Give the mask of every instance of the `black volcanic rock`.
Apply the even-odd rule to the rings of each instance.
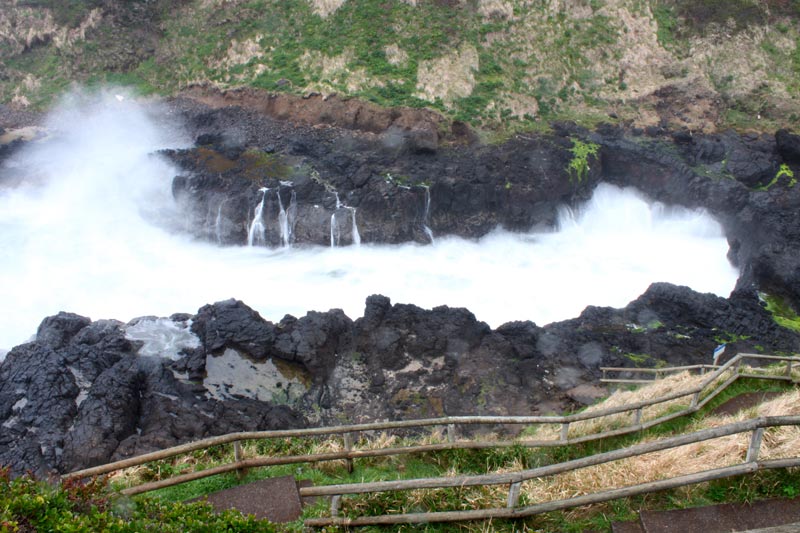
[[[344,343],[348,341],[353,324],[352,320],[338,309],[323,313],[311,311],[305,316],[298,319],[288,316],[280,322],[274,348],[276,356],[286,360],[300,363],[313,377],[316,382],[326,381],[336,363],[336,355]]]
[[[58,349],[63,347],[82,329],[91,324],[91,319],[72,313],[61,312],[57,315],[45,318],[38,328],[36,337],[38,342],[53,349]]]
[[[558,206],[587,196],[599,175],[600,165],[592,165],[588,179],[579,184],[568,175],[571,140],[558,137],[519,138],[501,145],[437,147],[429,131],[385,131],[379,135],[361,134],[334,128],[317,129],[294,126],[239,108],[208,111],[177,99],[174,104],[182,110],[202,145],[194,149],[165,152],[183,170],[173,184],[174,195],[196,216],[192,231],[199,237],[225,244],[243,244],[256,207],[264,197],[263,215],[266,246],[280,246],[279,195],[286,210],[294,193],[296,200],[291,241],[298,244],[330,245],[332,214],[336,214],[335,228],[340,245],[351,244],[352,219],[355,215],[362,242],[398,243],[407,241],[430,242],[423,226],[429,226],[434,233],[478,237],[501,225],[512,230],[527,230],[536,225],[547,226],[554,224]],[[246,149],[236,154],[229,151],[222,141],[227,133]],[[426,191],[430,191],[430,210],[426,213]],[[336,193],[343,207],[337,210]],[[265,197],[260,188],[269,188]]]
[[[263,320],[257,313],[240,301],[231,299],[202,307],[194,318],[191,326],[192,332],[198,336],[207,353],[217,353],[226,348],[233,348],[243,352],[257,360],[262,360],[269,355],[275,340],[275,327],[270,323]]]
[[[93,321],[68,313],[46,318],[41,327],[42,339],[14,348],[0,367],[0,463],[9,464],[17,474],[29,468],[40,474],[68,471],[209,436],[236,431],[298,427],[307,423],[306,416],[316,424],[467,414],[523,414],[560,412],[578,402],[595,401],[601,366],[655,366],[709,362],[714,348],[721,342],[729,343],[729,355],[738,351],[795,352],[800,348],[799,335],[776,324],[753,291],[738,290],[728,299],[658,282],[623,309],[589,307],[577,318],[540,327],[530,322],[511,322],[493,330],[467,310],[443,306],[428,310],[406,304],[393,304],[380,294],[367,298],[365,316],[353,322],[340,311],[312,312],[298,319],[287,315],[276,327],[241,302],[230,300],[203,307],[191,320],[202,344],[177,360],[137,355],[139,345],[125,338],[123,325],[113,321]],[[285,406],[241,394],[217,399],[197,366],[213,353],[231,349],[247,363],[244,372],[250,372],[256,356],[272,360],[275,365],[298,365],[294,371],[305,384],[303,395]],[[195,375],[189,381],[180,375],[194,364]]]
[[[176,379],[170,359],[138,356],[138,345],[125,338],[123,323],[105,320],[93,321],[67,312],[43,320],[39,330],[40,339],[16,347],[10,351],[0,367],[0,464],[9,465],[16,474],[29,470],[41,476],[78,469],[208,436],[236,431],[296,427],[305,424],[305,420],[289,407],[249,400],[220,401],[207,397],[205,389],[198,390],[196,385]],[[247,335],[239,331],[238,345],[247,346]]]
[[[775,139],[778,152],[785,162],[795,164],[800,164],[800,136],[797,135],[787,130],[783,129],[776,132]]]
[[[741,138],[733,134],[727,134],[724,139],[727,150],[727,157],[726,170],[732,174],[734,178],[751,188],[766,185],[776,174],[778,167],[774,153],[774,141],[764,143],[759,139],[755,139],[748,144]]]

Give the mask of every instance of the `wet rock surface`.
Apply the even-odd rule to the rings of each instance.
[[[173,102],[196,133],[197,148],[166,153],[183,171],[173,184],[174,195],[195,213],[194,230],[198,236],[223,244],[245,244],[258,204],[265,198],[262,214],[265,227],[263,244],[274,247],[283,243],[278,222],[281,206],[287,211],[294,193],[296,208],[291,220],[291,243],[330,245],[333,214],[334,232],[342,236],[337,244],[352,244],[352,219],[355,217],[362,242],[397,243],[411,241],[430,243],[425,226],[437,234],[452,234],[468,237],[482,236],[499,225],[509,229],[526,230],[536,225],[551,226],[555,220],[557,206],[573,201],[577,190],[566,171],[571,156],[569,140],[544,136],[531,141],[516,139],[502,145],[489,146],[450,144],[435,151],[417,149],[418,142],[396,128],[377,133],[328,127],[318,128],[293,124],[241,108],[199,109],[195,101],[180,99]],[[577,191],[586,197],[590,189]]]
[[[114,321],[96,321],[65,313],[44,320],[35,341],[14,348],[0,367],[0,461],[19,473],[29,469],[40,474],[73,470],[217,434],[346,422],[474,414],[548,414],[595,401],[604,392],[596,388],[601,366],[654,366],[709,362],[715,345],[728,341],[730,354],[739,351],[795,352],[800,346],[800,336],[777,325],[753,293],[739,292],[726,299],[659,282],[623,309],[588,307],[578,318],[541,327],[531,322],[511,322],[493,330],[467,310],[443,306],[428,310],[405,304],[394,304],[379,294],[367,298],[364,316],[353,321],[340,311],[312,312],[302,318],[285,317],[278,325],[265,320],[242,302],[230,300],[202,307],[190,320],[201,341],[198,348],[184,350],[177,359],[140,355],[141,342],[126,339],[125,325]],[[243,382],[260,361],[270,361],[278,379],[270,401],[245,388],[222,397],[212,393],[210,363],[223,352],[246,363],[229,375],[231,383]]]
[[[795,186],[794,172],[800,171],[800,137],[783,129],[775,134],[734,133],[707,134],[651,128],[647,131],[603,124],[592,132],[571,123],[553,123],[552,133],[518,135],[500,144],[480,144],[468,133],[441,138],[436,150],[415,151],[404,131],[390,125],[382,131],[376,124],[362,128],[321,118],[323,114],[306,114],[292,122],[292,115],[268,112],[256,107],[257,95],[249,93],[225,108],[206,99],[176,98],[170,103],[197,136],[198,147],[166,154],[182,169],[173,186],[175,196],[196,216],[191,230],[199,237],[226,245],[252,244],[271,246],[290,244],[346,245],[354,243],[354,220],[362,243],[430,242],[430,234],[478,238],[499,226],[514,231],[554,227],[559,206],[579,206],[601,181],[637,188],[654,200],[668,204],[709,210],[723,225],[731,246],[730,259],[742,272],[738,287],[771,293],[800,308],[800,223],[794,215],[800,205],[800,188]],[[597,156],[588,155],[586,176],[570,170],[575,140],[598,144]],[[252,227],[258,211],[262,226],[253,237]],[[281,230],[281,216],[287,219],[286,229]]]
[[[217,401],[208,397],[202,384],[176,378],[167,358],[139,356],[137,344],[126,338],[122,324],[115,321],[90,322],[87,318],[63,312],[42,322],[36,341],[14,348],[0,367],[0,463],[11,465],[16,474],[29,470],[39,475],[73,470],[211,435],[256,428],[297,427],[305,424],[304,418],[289,407],[265,404],[244,398],[238,401]]]

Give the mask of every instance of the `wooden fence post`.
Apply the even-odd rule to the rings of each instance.
[[[456,441],[457,439],[456,428],[455,424],[448,424],[447,427],[447,438],[448,442],[452,443]]]
[[[352,451],[354,440],[353,433],[345,433],[343,437],[344,443],[344,449],[348,452]],[[352,473],[354,469],[354,463],[352,458],[346,458],[346,466],[348,473]]]
[[[233,445],[234,451],[234,459],[236,463],[239,463],[243,458],[241,443],[240,441],[234,441]],[[246,473],[246,468],[240,468],[236,470],[237,474],[237,478],[240,480],[243,479]]]
[[[330,508],[330,512],[332,517],[339,517],[339,512],[340,504],[342,496],[340,495],[335,495],[331,497]]]
[[[513,508],[517,506],[519,501],[521,486],[521,482],[510,483],[507,505],[508,508]]]
[[[637,408],[634,414],[634,425],[640,425],[642,420],[643,409],[641,408]]]
[[[759,428],[753,431],[750,443],[748,449],[746,459],[746,463],[757,461],[761,443],[763,438],[764,428]]]
[[[560,441],[563,442],[567,442],[568,440],[568,435],[570,422],[566,422],[562,423],[560,433]]]

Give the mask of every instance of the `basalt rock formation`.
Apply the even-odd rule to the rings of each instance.
[[[708,357],[721,338],[731,343],[731,350],[796,351],[800,346],[800,336],[777,325],[752,293],[743,292],[726,299],[667,284],[653,284],[646,293],[623,309],[589,307],[576,319],[540,327],[530,322],[512,322],[493,330],[467,310],[444,307],[425,310],[412,305],[392,304],[386,296],[369,296],[363,317],[353,321],[338,310],[310,313],[300,318],[288,316],[277,324],[266,321],[242,302],[231,300],[202,307],[195,316],[175,315],[171,319],[185,326],[191,318],[191,330],[199,339],[196,347],[183,349],[175,359],[142,354],[142,341],[131,340],[125,330],[134,325],[105,320],[95,321],[66,312],[43,320],[35,341],[14,348],[0,367],[0,463],[9,464],[18,473],[29,469],[40,474],[73,470],[207,436],[236,431],[295,427],[305,425],[450,415],[555,413],[571,406],[592,403],[605,392],[596,386],[600,367],[697,363],[701,353]],[[255,374],[261,382],[247,381]]]
[[[424,228],[429,227],[437,234],[452,234],[470,237],[483,235],[498,226],[523,231],[537,225],[553,226],[557,207],[572,200],[577,191],[565,170],[570,162],[570,141],[560,137],[540,137],[532,140],[516,139],[502,145],[482,146],[462,143],[469,135],[453,138],[444,150],[436,146],[420,151],[411,125],[408,130],[392,126],[381,133],[332,127],[316,128],[284,122],[244,108],[209,109],[183,98],[172,103],[181,110],[196,135],[197,148],[166,153],[182,170],[173,185],[174,195],[196,215],[193,227],[197,235],[224,244],[245,244],[257,209],[263,198],[264,243],[273,246],[282,244],[278,222],[281,204],[286,211],[296,196],[295,212],[291,217],[291,243],[329,245],[332,233],[341,237],[336,244],[352,244],[352,224],[355,219],[362,242],[398,243],[408,241],[431,242]]]
[[[0,463],[10,465],[17,474],[29,470],[41,475],[72,470],[126,456],[151,451],[208,435],[255,428],[277,428],[301,426],[306,421],[288,407],[265,404],[244,398],[237,401],[219,401],[207,398],[203,386],[178,380],[168,366],[169,359],[139,355],[137,344],[126,338],[120,322],[105,320],[92,322],[88,319],[71,313],[61,313],[43,320],[34,342],[13,348],[0,368]]]

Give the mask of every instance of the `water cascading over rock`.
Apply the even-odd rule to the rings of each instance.
[[[343,219],[337,216],[343,210],[350,212],[349,222],[350,226],[350,244],[356,246],[360,246],[361,242],[361,238],[358,228],[356,215],[357,209],[353,207],[346,206],[340,200],[338,192],[334,192],[336,202],[335,207],[330,219],[330,247],[337,247],[342,245],[342,225],[347,223],[348,219]]]
[[[428,185],[421,185],[425,192],[424,213],[422,219],[422,227],[425,234],[429,239],[431,244],[434,244],[434,238],[433,233],[429,226],[430,210],[431,201],[430,186]]]
[[[247,242],[248,246],[262,245],[266,242],[265,227],[263,217],[263,212],[266,195],[269,189],[265,187],[258,190],[262,193],[261,200],[254,209],[253,218],[248,231],[248,237]],[[220,204],[220,214],[222,207]]]

